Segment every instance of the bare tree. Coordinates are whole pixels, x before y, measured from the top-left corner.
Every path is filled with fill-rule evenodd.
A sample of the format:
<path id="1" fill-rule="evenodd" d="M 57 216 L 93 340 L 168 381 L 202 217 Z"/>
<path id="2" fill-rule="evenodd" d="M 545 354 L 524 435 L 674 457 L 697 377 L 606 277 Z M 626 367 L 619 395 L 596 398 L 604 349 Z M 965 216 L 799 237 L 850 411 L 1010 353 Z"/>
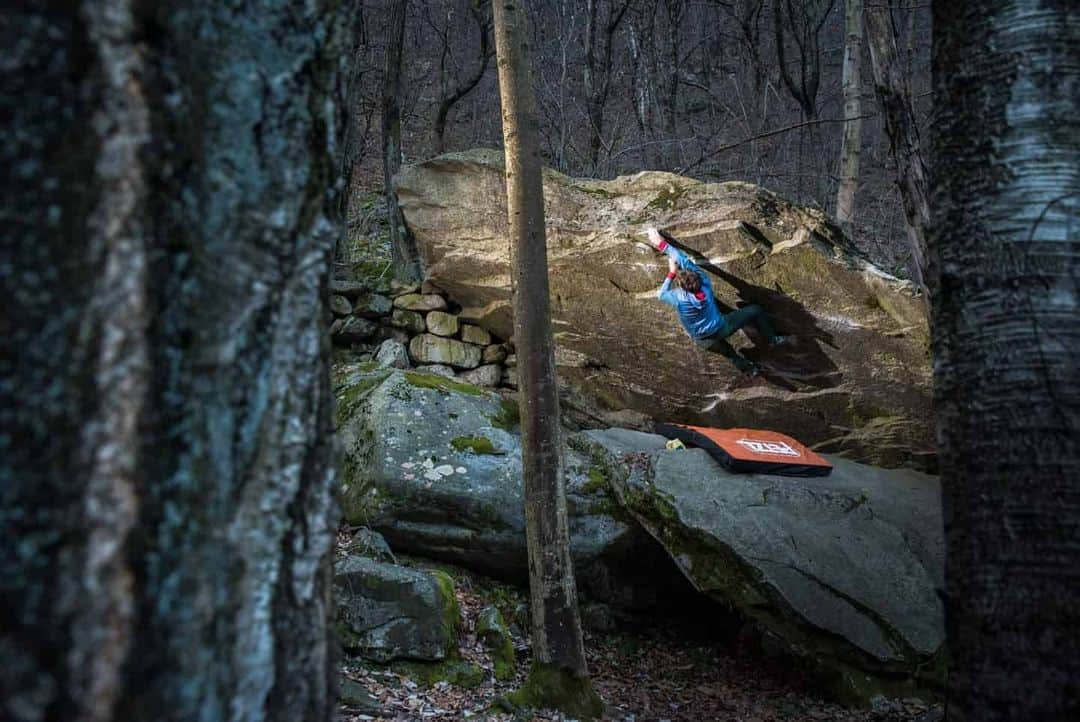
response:
<path id="1" fill-rule="evenodd" d="M 479 40 L 478 53 L 478 63 L 472 72 L 452 88 L 441 98 L 434 125 L 435 137 L 435 152 L 440 155 L 445 149 L 445 133 L 447 117 L 454 106 L 477 86 L 486 72 L 489 62 L 495 53 L 490 41 L 491 23 L 486 11 L 490 8 L 490 0 L 471 0 L 469 7 L 470 12 L 478 31 Z M 449 46 L 449 38 L 443 37 L 444 57 Z"/>
<path id="2" fill-rule="evenodd" d="M 598 165 L 600 151 L 603 144 L 604 114 L 612 81 L 612 57 L 613 37 L 633 0 L 624 0 L 620 2 L 597 0 L 587 0 L 585 39 L 585 61 L 583 69 L 583 78 L 589 127 L 589 165 L 594 171 Z M 598 10 L 602 4 L 607 12 L 601 17 Z"/>
<path id="3" fill-rule="evenodd" d="M 930 236 L 936 404 L 947 524 L 947 627 L 950 652 L 949 720 L 956 721 L 1068 720 L 1080 718 L 1080 542 L 1080 292 L 1076 281 L 1080 256 L 1080 95 L 1080 30 L 1075 7 L 1067 3 L 934 0 L 933 70 L 936 118 L 932 131 L 932 222 Z"/>
<path id="4" fill-rule="evenodd" d="M 505 151 L 508 222 L 513 251 L 514 335 L 519 361 L 523 476 L 530 578 L 533 662 L 528 682 L 512 699 L 525 705 L 553 706 L 576 716 L 596 717 L 603 708 L 588 679 L 570 550 L 561 450 L 559 406 L 551 331 L 542 176 L 537 127 L 538 121 L 532 87 L 525 10 L 520 0 L 500 0 L 493 5 Z"/>
<path id="5" fill-rule="evenodd" d="M 392 179 L 400 168 L 402 160 L 401 129 L 401 68 L 407 5 L 407 0 L 391 0 L 388 28 L 390 38 L 386 53 L 382 100 L 382 134 L 384 194 L 388 217 L 391 250 L 393 266 L 398 277 L 407 280 L 418 280 L 420 275 L 418 250 L 409 235 L 394 193 Z"/>
<path id="6" fill-rule="evenodd" d="M 835 4 L 835 0 L 774 0 L 774 32 L 779 71 L 784 84 L 800 106 L 805 121 L 817 116 L 817 96 L 820 84 L 821 62 L 820 34 Z M 788 67 L 786 40 L 789 33 L 797 49 L 798 75 L 797 81 Z"/>
<path id="7" fill-rule="evenodd" d="M 842 81 L 843 87 L 845 121 L 840 159 L 840 181 L 837 194 L 836 217 L 840 226 L 849 237 L 854 237 L 855 197 L 859 179 L 859 168 L 862 142 L 861 73 L 863 23 L 863 0 L 845 0 L 845 40 Z"/>
<path id="8" fill-rule="evenodd" d="M 896 166 L 896 180 L 903 204 L 911 258 L 912 277 L 929 299 L 929 290 L 925 281 L 926 234 L 929 223 L 929 205 L 927 195 L 927 173 L 922 152 L 920 135 L 913 105 L 910 85 L 904 64 L 897 51 L 897 32 L 890 8 L 886 5 L 876 5 L 866 8 L 865 17 L 875 89 L 885 116 L 885 127 L 890 140 L 890 151 Z"/>
<path id="9" fill-rule="evenodd" d="M 347 25 L 340 2 L 265 0 L 238 8 L 222 3 L 174 2 L 147 10 L 132 0 L 86 0 L 64 4 L 24 3 L 5 19 L 21 30 L 21 42 L 6 47 L 0 77 L 9 141 L 3 145 L 5 218 L 0 283 L 5 295 L 0 344 L 0 539 L 0 719 L 15 721 L 332 720 L 337 674 L 329 625 L 330 555 L 336 526 L 326 289 L 336 218 L 333 104 L 340 100 L 337 71 Z"/>

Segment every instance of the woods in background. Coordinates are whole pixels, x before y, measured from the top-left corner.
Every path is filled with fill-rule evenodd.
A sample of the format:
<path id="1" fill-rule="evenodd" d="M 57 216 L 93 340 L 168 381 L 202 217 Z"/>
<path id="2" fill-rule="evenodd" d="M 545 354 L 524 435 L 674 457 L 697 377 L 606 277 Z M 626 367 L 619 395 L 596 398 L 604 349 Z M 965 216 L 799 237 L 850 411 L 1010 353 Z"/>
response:
<path id="1" fill-rule="evenodd" d="M 704 180 L 751 181 L 838 216 L 859 247 L 887 270 L 917 280 L 914 250 L 923 231 L 912 229 L 907 218 L 918 218 L 921 166 L 912 160 L 929 114 L 929 7 L 905 0 L 867 8 L 863 37 L 855 39 L 844 74 L 845 49 L 862 14 L 862 0 L 585 0 L 529 3 L 542 159 L 547 165 L 570 175 L 609 178 L 646 169 L 671 170 Z M 349 160 L 355 189 L 380 186 L 382 141 L 377 131 L 385 100 L 387 52 L 394 61 L 399 11 L 406 6 L 399 87 L 401 145 L 394 150 L 410 161 L 449 151 L 501 145 L 490 0 L 361 0 L 350 88 Z M 885 69 L 892 94 L 875 93 L 870 47 L 892 51 Z M 886 119 L 894 116 L 908 123 L 887 131 Z M 890 115 L 883 112 L 878 97 L 889 101 Z M 898 167 L 892 149 L 902 151 Z"/>

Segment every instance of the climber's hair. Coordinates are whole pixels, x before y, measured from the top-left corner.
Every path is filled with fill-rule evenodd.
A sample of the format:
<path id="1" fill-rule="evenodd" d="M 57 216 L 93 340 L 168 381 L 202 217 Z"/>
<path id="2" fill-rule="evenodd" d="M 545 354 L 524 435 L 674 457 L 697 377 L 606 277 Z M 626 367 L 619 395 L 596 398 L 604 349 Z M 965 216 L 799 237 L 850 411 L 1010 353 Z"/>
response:
<path id="1" fill-rule="evenodd" d="M 698 274 L 690 269 L 681 268 L 676 271 L 676 275 L 675 279 L 679 287 L 688 292 L 694 294 L 698 293 L 701 289 L 701 280 Z"/>

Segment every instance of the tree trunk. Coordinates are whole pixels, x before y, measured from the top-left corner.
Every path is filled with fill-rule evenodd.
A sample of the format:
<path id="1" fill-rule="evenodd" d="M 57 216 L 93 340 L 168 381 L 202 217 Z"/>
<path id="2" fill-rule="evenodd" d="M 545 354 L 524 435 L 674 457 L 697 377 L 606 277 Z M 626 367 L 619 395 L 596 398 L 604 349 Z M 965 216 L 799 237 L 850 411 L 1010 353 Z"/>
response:
<path id="1" fill-rule="evenodd" d="M 840 183 L 838 188 L 836 217 L 839 224 L 849 238 L 854 238 L 855 197 L 859 179 L 859 165 L 862 146 L 861 69 L 863 21 L 863 0 L 845 0 L 845 44 L 842 77 L 845 121 L 842 141 Z"/>
<path id="2" fill-rule="evenodd" d="M 1073 3 L 1035 0 L 953 2 L 934 0 L 933 74 L 937 116 L 933 131 L 931 261 L 936 398 L 947 527 L 947 626 L 952 664 L 948 713 L 950 721 L 1080 720 L 1080 482 L 1080 301 L 1077 284 L 1080 159 L 1080 26 Z"/>
<path id="3" fill-rule="evenodd" d="M 912 259 L 911 268 L 913 279 L 929 300 L 929 289 L 925 281 L 926 232 L 929 225 L 928 181 L 909 83 L 897 50 L 896 37 L 889 6 L 873 6 L 866 9 L 865 16 L 875 89 L 885 115 L 885 127 L 890 140 L 891 154 L 896 164 L 897 182 L 905 213 L 906 225 Z"/>
<path id="4" fill-rule="evenodd" d="M 334 1 L 260 0 L 240 10 L 218 3 L 170 3 L 156 6 L 125 0 L 88 0 L 70 3 L 25 3 L 7 21 L 21 36 L 8 38 L 0 78 L 8 142 L 3 144 L 5 218 L 0 282 L 5 292 L 0 354 L 0 571 L 0 718 L 13 721 L 202 720 L 330 720 L 334 713 L 335 666 L 328 629 L 331 547 L 335 531 L 326 296 L 330 252 L 340 224 L 334 219 L 336 117 L 340 37 L 347 24 Z"/>
<path id="5" fill-rule="evenodd" d="M 445 129 L 449 113 L 454 106 L 477 86 L 485 74 L 491 57 L 489 27 L 480 0 L 473 0 L 470 11 L 479 31 L 479 64 L 472 74 L 456 87 L 447 95 L 441 99 L 435 121 L 435 150 L 437 155 L 445 152 Z"/>
<path id="6" fill-rule="evenodd" d="M 400 169 L 402 158 L 400 104 L 401 94 L 401 68 L 406 17 L 407 0 L 391 0 L 389 7 L 389 41 L 387 46 L 382 99 L 382 134 L 384 182 L 384 193 L 388 220 L 392 263 L 396 275 L 403 280 L 415 281 L 420 279 L 419 252 L 407 229 L 393 189 L 392 179 Z"/>
<path id="7" fill-rule="evenodd" d="M 559 409 L 550 321 L 542 172 L 538 140 L 538 122 L 529 67 L 528 35 L 522 0 L 501 0 L 493 4 L 506 164 L 508 221 L 513 251 L 513 285 L 514 335 L 519 363 L 523 472 L 531 596 L 533 664 L 529 679 L 515 699 L 527 705 L 552 706 L 577 716 L 597 717 L 603 709 L 588 680 L 570 551 L 561 454 Z"/>

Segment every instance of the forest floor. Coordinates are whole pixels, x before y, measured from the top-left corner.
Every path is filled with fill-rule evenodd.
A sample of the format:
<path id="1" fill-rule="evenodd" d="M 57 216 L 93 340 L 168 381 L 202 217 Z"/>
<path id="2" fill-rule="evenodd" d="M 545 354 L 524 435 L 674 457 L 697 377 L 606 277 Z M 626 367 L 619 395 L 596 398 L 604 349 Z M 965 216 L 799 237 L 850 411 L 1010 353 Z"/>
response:
<path id="1" fill-rule="evenodd" d="M 852 722 L 931 722 L 942 719 L 941 709 L 914 699 L 890 703 L 877 710 L 851 710 L 824 700 L 797 674 L 785 668 L 780 660 L 766 658 L 760 650 L 741 643 L 699 639 L 687 627 L 660 621 L 653 626 L 641 625 L 598 631 L 586 629 L 585 641 L 591 680 L 607 707 L 604 722 L 796 722 L 819 721 Z M 462 613 L 459 653 L 461 661 L 483 669 L 483 680 L 472 686 L 460 686 L 442 680 L 427 685 L 407 668 L 380 666 L 348 659 L 342 664 L 342 676 L 361 683 L 380 704 L 366 709 L 341 707 L 341 722 L 356 722 L 380 719 L 394 722 L 468 720 L 496 722 L 567 721 L 566 716 L 551 710 L 504 712 L 496 706 L 498 699 L 520 686 L 530 663 L 529 645 L 520 623 L 528 599 L 523 591 L 453 567 L 409 560 L 413 566 L 444 569 L 454 577 L 456 594 Z M 479 611 L 494 603 L 508 619 L 517 654 L 517 674 L 512 680 L 496 681 L 489 653 L 475 632 Z"/>

